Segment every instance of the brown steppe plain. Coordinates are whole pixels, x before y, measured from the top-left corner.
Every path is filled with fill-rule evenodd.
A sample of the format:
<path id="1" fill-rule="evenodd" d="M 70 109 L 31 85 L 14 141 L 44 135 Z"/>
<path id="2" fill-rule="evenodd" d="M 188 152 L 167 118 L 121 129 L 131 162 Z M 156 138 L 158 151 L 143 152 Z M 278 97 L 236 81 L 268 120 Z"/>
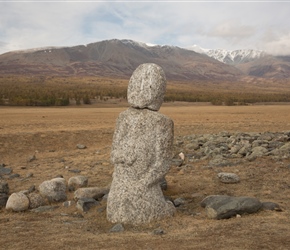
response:
<path id="1" fill-rule="evenodd" d="M 30 211 L 15 213 L 0 209 L 0 249 L 7 249 L 209 249 L 225 249 L 229 250 L 240 249 L 290 249 L 290 159 L 275 161 L 268 157 L 230 167 L 205 168 L 207 161 L 196 162 L 191 169 L 173 166 L 167 176 L 168 188 L 164 194 L 173 198 L 182 197 L 188 201 L 187 210 L 178 210 L 174 217 L 140 226 L 125 225 L 125 232 L 109 233 L 113 225 L 106 220 L 105 202 L 84 214 L 74 206 L 66 208 L 61 203 L 51 204 L 60 206 L 52 211 L 36 213 Z M 22 107 L 0 107 L 0 163 L 4 163 L 16 173 L 20 174 L 20 178 L 7 179 L 11 193 L 27 189 L 33 185 L 37 187 L 42 182 L 61 175 L 67 180 L 76 174 L 68 170 L 79 169 L 81 175 L 89 176 L 89 186 L 105 187 L 111 182 L 113 167 L 110 162 L 110 148 L 116 120 L 119 113 L 126 109 L 126 103 L 119 105 L 112 104 L 50 108 Z M 175 120 L 175 137 L 183 135 L 217 133 L 223 131 L 238 132 L 290 131 L 290 105 L 214 106 L 207 104 L 173 103 L 165 103 L 159 111 Z M 262 201 L 272 201 L 278 203 L 284 211 L 260 211 L 259 213 L 225 220 L 212 220 L 207 218 L 205 211 L 199 204 L 204 197 L 214 194 L 226 194 L 256 197 Z M 237 184 L 221 184 L 216 177 L 217 171 L 237 172 L 242 181 Z M 158 228 L 164 230 L 164 234 L 156 235 L 151 232 Z M 28 156 L 36 154 L 36 160 L 27 163 Z M 84 144 L 88 148 L 81 150 L 76 148 L 76 144 Z M 73 193 L 68 193 L 68 200 L 73 200 Z M 32 178 L 24 179 L 29 173 L 33 174 Z"/>

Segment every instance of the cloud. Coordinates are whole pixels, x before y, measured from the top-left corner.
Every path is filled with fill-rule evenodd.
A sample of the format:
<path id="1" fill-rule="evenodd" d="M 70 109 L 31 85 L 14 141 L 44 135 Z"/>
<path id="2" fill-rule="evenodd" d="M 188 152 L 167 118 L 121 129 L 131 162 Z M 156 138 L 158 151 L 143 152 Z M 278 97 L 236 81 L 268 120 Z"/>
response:
<path id="1" fill-rule="evenodd" d="M 240 39 L 247 39 L 254 35 L 256 31 L 257 30 L 253 27 L 249 25 L 242 24 L 238 21 L 234 20 L 230 20 L 225 22 L 224 22 L 214 27 L 211 31 L 207 33 L 207 36 L 211 36 L 220 38 L 225 39 L 230 39 L 236 42 Z"/>
<path id="2" fill-rule="evenodd" d="M 290 3 L 247 3 L 239 2 L 231 3 L 221 2 L 217 3 L 213 2 L 136 2 L 69 2 L 57 2 L 27 3 L 0 2 L 0 35 L 2 43 L 0 43 L 0 53 L 12 50 L 51 46 L 70 46 L 89 43 L 107 39 L 129 39 L 156 44 L 165 44 L 185 47 L 195 44 L 205 48 L 223 48 L 228 49 L 251 48 L 267 49 L 273 51 L 279 51 L 283 47 L 287 50 L 288 35 L 290 31 L 290 25 L 288 21 L 290 14 Z"/>
<path id="3" fill-rule="evenodd" d="M 278 35 L 271 32 L 271 35 L 268 31 L 265 42 L 260 46 L 263 47 L 263 51 L 264 50 L 271 54 L 276 55 L 290 55 L 290 31 L 287 32 L 289 33 L 280 34 Z"/>

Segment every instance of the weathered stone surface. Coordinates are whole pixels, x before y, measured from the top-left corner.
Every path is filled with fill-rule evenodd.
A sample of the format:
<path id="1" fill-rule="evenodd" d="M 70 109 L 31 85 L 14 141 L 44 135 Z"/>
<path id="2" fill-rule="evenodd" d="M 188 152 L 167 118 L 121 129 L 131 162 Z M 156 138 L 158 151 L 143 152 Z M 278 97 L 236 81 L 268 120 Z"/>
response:
<path id="1" fill-rule="evenodd" d="M 279 211 L 279 212 L 282 211 L 282 210 L 279 204 L 272 202 L 262 202 L 262 209 L 264 210 Z"/>
<path id="2" fill-rule="evenodd" d="M 138 67 L 134 72 L 130 79 L 127 92 L 128 102 L 130 106 L 135 108 L 142 109 L 147 108 L 151 110 L 158 111 L 162 105 L 164 96 L 166 89 L 166 80 L 165 75 L 161 67 L 155 64 L 143 64 Z"/>
<path id="3" fill-rule="evenodd" d="M 239 176 L 233 173 L 220 172 L 222 173 L 218 173 L 218 175 L 217 175 L 219 179 L 222 183 L 232 184 L 234 183 L 238 183 L 240 180 Z"/>
<path id="4" fill-rule="evenodd" d="M 92 198 L 82 198 L 78 200 L 77 203 L 76 207 L 83 212 L 85 212 L 89 211 L 91 207 L 99 205 L 99 202 Z"/>
<path id="5" fill-rule="evenodd" d="M 69 207 L 75 204 L 75 201 L 65 201 L 63 204 L 64 207 Z"/>
<path id="6" fill-rule="evenodd" d="M 60 207 L 58 206 L 52 206 L 46 205 L 48 206 L 42 206 L 29 210 L 32 212 L 38 213 L 49 212 L 54 210 Z"/>
<path id="7" fill-rule="evenodd" d="M 0 208 L 5 207 L 8 199 L 9 197 L 9 195 L 5 193 L 0 193 Z"/>
<path id="8" fill-rule="evenodd" d="M 0 181 L 0 193 L 8 194 L 9 192 L 9 187 L 7 182 L 5 181 Z"/>
<path id="9" fill-rule="evenodd" d="M 77 144 L 76 148 L 77 147 L 79 149 L 86 149 L 87 147 L 85 145 L 81 144 Z"/>
<path id="10" fill-rule="evenodd" d="M 14 193 L 10 195 L 6 204 L 6 208 L 7 210 L 11 210 L 15 212 L 18 212 L 27 210 L 29 207 L 29 200 L 27 196 L 23 193 L 21 192 L 17 192 L 19 193 Z"/>
<path id="11" fill-rule="evenodd" d="M 46 203 L 45 199 L 39 194 L 37 193 L 29 193 L 27 196 L 30 202 L 29 208 L 32 209 L 42 206 L 44 206 Z"/>
<path id="12" fill-rule="evenodd" d="M 75 177 L 71 177 L 68 181 L 68 187 L 69 191 L 74 191 L 79 188 L 86 187 L 88 186 L 88 177 L 84 176 L 73 176 Z"/>
<path id="13" fill-rule="evenodd" d="M 89 187 L 85 188 L 81 188 L 77 189 L 74 193 L 74 199 L 76 200 L 84 198 L 91 198 L 96 199 L 96 200 L 101 198 L 109 192 L 109 188 L 90 187 Z"/>
<path id="14" fill-rule="evenodd" d="M 230 218 L 237 215 L 245 214 L 249 214 L 258 212 L 262 208 L 262 203 L 258 199 L 250 197 L 234 197 L 223 195 L 213 195 L 207 197 L 201 202 L 201 206 L 205 208 L 207 213 L 207 217 L 214 219 L 225 219 Z"/>
<path id="15" fill-rule="evenodd" d="M 138 67 L 131 77 L 128 88 L 128 101 L 131 107 L 120 114 L 118 118 L 114 135 L 111 156 L 111 160 L 114 165 L 114 171 L 112 185 L 108 196 L 107 211 L 107 216 L 108 220 L 114 223 L 125 223 L 136 224 L 147 223 L 153 220 L 174 214 L 175 209 L 172 203 L 165 201 L 160 185 L 160 181 L 164 178 L 171 165 L 173 137 L 173 123 L 171 119 L 157 112 L 162 104 L 166 86 L 166 82 L 164 74 L 162 70 L 159 66 L 152 64 L 146 64 Z"/>
<path id="16" fill-rule="evenodd" d="M 115 225 L 110 229 L 110 232 L 115 233 L 119 232 L 123 232 L 125 230 L 122 224 L 119 223 Z"/>
<path id="17" fill-rule="evenodd" d="M 64 201 L 67 199 L 66 192 L 66 183 L 64 179 L 62 178 L 55 178 L 53 179 L 48 181 L 44 181 L 44 182 L 40 184 L 39 189 L 41 195 L 46 198 L 50 201 L 61 202 L 59 201 Z"/>
<path id="18" fill-rule="evenodd" d="M 185 200 L 182 198 L 176 198 L 176 200 L 175 198 L 173 202 L 176 208 L 177 207 L 178 207 L 184 204 L 185 204 Z"/>
<path id="19" fill-rule="evenodd" d="M 12 173 L 12 169 L 11 168 L 1 167 L 0 168 L 0 176 L 3 175 L 8 175 Z"/>
<path id="20" fill-rule="evenodd" d="M 167 181 L 165 177 L 163 177 L 160 182 L 160 185 L 161 189 L 165 191 L 165 189 L 166 191 L 168 186 L 167 185 Z"/>

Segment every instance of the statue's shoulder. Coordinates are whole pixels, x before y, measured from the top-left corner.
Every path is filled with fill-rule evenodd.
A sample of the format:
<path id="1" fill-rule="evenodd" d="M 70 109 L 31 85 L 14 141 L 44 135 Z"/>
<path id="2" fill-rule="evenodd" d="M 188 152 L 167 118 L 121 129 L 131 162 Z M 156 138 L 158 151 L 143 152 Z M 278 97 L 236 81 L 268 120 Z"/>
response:
<path id="1" fill-rule="evenodd" d="M 159 122 L 160 123 L 168 125 L 173 125 L 173 120 L 169 117 L 161 113 L 153 111 L 151 111 L 152 116 L 154 116 L 154 120 Z"/>

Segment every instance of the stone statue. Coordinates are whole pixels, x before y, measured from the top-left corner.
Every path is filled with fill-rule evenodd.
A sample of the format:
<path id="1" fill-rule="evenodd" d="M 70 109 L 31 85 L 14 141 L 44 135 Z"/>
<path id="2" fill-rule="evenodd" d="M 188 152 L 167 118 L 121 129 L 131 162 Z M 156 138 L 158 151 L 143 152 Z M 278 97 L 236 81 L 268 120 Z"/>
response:
<path id="1" fill-rule="evenodd" d="M 166 79 L 162 68 L 155 64 L 141 64 L 134 72 L 129 82 L 127 93 L 128 101 L 131 107 L 120 114 L 118 118 L 114 135 L 111 156 L 111 160 L 114 165 L 113 179 L 108 197 L 107 208 L 107 216 L 108 220 L 114 223 L 136 224 L 147 223 L 153 220 L 173 215 L 176 209 L 170 201 L 165 201 L 160 185 L 161 181 L 169 170 L 171 165 L 173 137 L 173 121 L 169 118 L 157 112 L 160 108 L 162 104 L 166 88 Z"/>

